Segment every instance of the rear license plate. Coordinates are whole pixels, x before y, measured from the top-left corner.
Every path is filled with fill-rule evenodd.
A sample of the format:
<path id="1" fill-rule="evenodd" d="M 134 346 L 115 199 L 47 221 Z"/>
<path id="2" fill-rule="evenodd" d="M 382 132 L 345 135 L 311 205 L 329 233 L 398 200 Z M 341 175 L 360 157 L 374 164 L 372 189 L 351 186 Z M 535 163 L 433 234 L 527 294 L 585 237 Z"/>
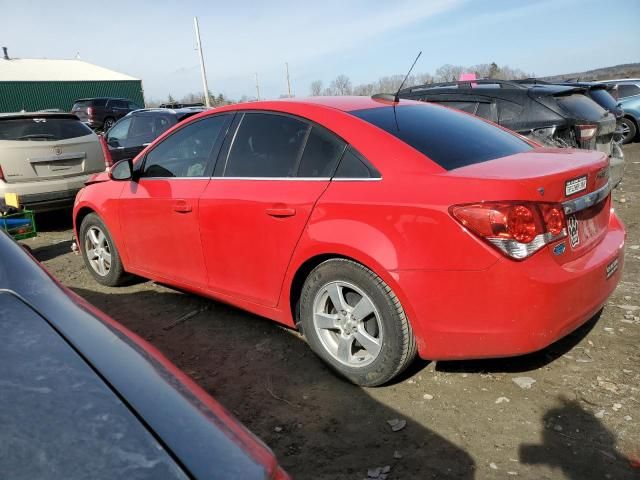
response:
<path id="1" fill-rule="evenodd" d="M 587 176 L 583 176 L 570 180 L 566 181 L 565 186 L 565 196 L 570 196 L 581 191 L 586 190 L 587 184 Z"/>
<path id="2" fill-rule="evenodd" d="M 619 258 L 617 257 L 611 261 L 606 267 L 606 278 L 608 279 L 617 271 L 619 264 Z"/>

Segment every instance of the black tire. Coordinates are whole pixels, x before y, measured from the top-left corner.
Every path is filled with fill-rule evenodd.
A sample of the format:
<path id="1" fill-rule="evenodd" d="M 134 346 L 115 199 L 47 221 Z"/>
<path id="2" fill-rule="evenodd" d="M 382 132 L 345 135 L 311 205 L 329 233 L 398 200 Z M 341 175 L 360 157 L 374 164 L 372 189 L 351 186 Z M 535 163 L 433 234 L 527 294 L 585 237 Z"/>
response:
<path id="1" fill-rule="evenodd" d="M 637 127 L 633 120 L 632 120 L 624 116 L 621 120 L 622 125 L 626 132 L 627 133 L 623 134 L 621 143 L 626 144 L 630 143 L 636 136 L 637 132 Z"/>
<path id="2" fill-rule="evenodd" d="M 94 213 L 89 213 L 83 220 L 80 227 L 78 242 L 81 247 L 82 254 L 85 265 L 96 281 L 101 284 L 107 286 L 116 286 L 120 285 L 126 280 L 127 276 L 120 258 L 118 251 L 108 230 L 103 222 L 98 215 Z M 102 276 L 92 264 L 87 246 L 89 232 L 93 229 L 98 229 L 103 233 L 106 241 L 106 246 L 105 250 L 110 254 L 110 261 L 108 271 Z"/>
<path id="3" fill-rule="evenodd" d="M 103 132 L 105 133 L 114 125 L 115 121 L 113 118 L 109 117 L 107 119 L 106 117 L 103 123 Z"/>
<path id="4" fill-rule="evenodd" d="M 304 283 L 299 302 L 301 328 L 312 350 L 334 370 L 355 384 L 370 387 L 382 385 L 401 373 L 415 358 L 417 350 L 414 334 L 400 302 L 389 286 L 378 276 L 363 265 L 347 259 L 331 259 L 320 264 L 309 274 Z M 330 282 L 343 282 L 357 287 L 369 297 L 379 315 L 381 337 L 379 353 L 370 363 L 364 366 L 350 366 L 341 362 L 330 352 L 321 339 L 314 324 L 314 302 Z"/>

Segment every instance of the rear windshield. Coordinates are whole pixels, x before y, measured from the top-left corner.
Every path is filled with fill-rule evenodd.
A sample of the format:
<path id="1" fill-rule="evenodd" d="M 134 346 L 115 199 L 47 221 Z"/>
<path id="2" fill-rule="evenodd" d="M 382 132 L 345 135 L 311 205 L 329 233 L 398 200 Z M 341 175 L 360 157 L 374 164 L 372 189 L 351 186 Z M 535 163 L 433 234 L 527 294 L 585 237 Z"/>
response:
<path id="1" fill-rule="evenodd" d="M 614 98 L 606 89 L 592 89 L 590 92 L 592 98 L 602 107 L 609 110 L 613 110 L 617 108 L 617 102 Z"/>
<path id="2" fill-rule="evenodd" d="M 450 170 L 527 151 L 533 148 L 530 145 L 516 136 L 472 116 L 439 106 L 424 104 L 399 106 L 394 109 L 392 106 L 353 111 L 350 113 L 390 133 L 425 155 L 445 169 Z"/>
<path id="3" fill-rule="evenodd" d="M 595 102 L 583 94 L 575 94 L 560 96 L 555 96 L 556 100 L 561 107 L 572 116 L 581 119 L 593 121 L 597 121 L 606 116 L 606 111 Z"/>
<path id="4" fill-rule="evenodd" d="M 102 107 L 106 106 L 107 100 L 108 99 L 95 99 L 91 100 L 86 100 L 76 101 L 73 106 L 72 109 L 80 109 L 91 106 L 96 107 Z"/>
<path id="5" fill-rule="evenodd" d="M 93 131 L 79 120 L 68 118 L 43 118 L 25 118 L 0 120 L 0 140 L 27 141 L 57 141 L 90 135 Z"/>

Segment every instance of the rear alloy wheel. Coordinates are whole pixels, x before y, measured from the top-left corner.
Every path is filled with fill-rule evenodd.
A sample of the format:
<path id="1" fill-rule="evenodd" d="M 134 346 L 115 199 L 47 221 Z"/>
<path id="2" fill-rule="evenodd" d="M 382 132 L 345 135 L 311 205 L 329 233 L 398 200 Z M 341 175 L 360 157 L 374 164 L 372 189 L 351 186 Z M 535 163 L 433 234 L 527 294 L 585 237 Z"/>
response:
<path id="1" fill-rule="evenodd" d="M 630 119 L 625 117 L 621 119 L 621 125 L 620 129 L 621 133 L 621 143 L 626 144 L 630 143 L 635 137 L 637 133 L 637 129 L 635 123 Z"/>
<path id="2" fill-rule="evenodd" d="M 104 120 L 103 127 L 103 132 L 105 133 L 114 125 L 115 121 L 113 118 L 107 118 Z"/>
<path id="3" fill-rule="evenodd" d="M 82 242 L 82 253 L 85 264 L 92 275 L 99 283 L 108 286 L 116 286 L 122 283 L 126 275 L 123 268 L 118 252 L 106 227 L 102 221 L 97 215 L 92 213 L 86 216 L 81 223 L 80 232 L 80 242 Z"/>
<path id="4" fill-rule="evenodd" d="M 304 284 L 300 302 L 300 317 L 304 333 L 312 349 L 336 371 L 354 383 L 363 386 L 376 386 L 387 382 L 406 368 L 415 357 L 416 347 L 414 335 L 398 299 L 384 281 L 364 266 L 346 259 L 333 259 L 322 263 L 311 272 Z"/>

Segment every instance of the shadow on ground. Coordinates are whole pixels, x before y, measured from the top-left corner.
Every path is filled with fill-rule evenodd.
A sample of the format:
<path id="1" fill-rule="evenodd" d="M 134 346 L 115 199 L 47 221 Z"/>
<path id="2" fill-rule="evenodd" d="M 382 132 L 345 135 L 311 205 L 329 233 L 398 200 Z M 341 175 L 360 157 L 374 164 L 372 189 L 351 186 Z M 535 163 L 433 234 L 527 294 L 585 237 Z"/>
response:
<path id="1" fill-rule="evenodd" d="M 520 462 L 524 465 L 545 465 L 562 472 L 567 480 L 612 479 L 620 480 L 640 478 L 640 469 L 632 467 L 628 459 L 617 452 L 615 435 L 607 429 L 601 421 L 589 412 L 585 411 L 578 402 L 559 397 L 559 407 L 549 410 L 542 418 L 543 443 L 534 445 L 528 444 L 521 445 L 519 451 Z"/>
<path id="2" fill-rule="evenodd" d="M 391 466 L 391 478 L 414 479 L 475 479 L 475 462 L 465 451 L 431 430 L 409 420 L 402 430 L 393 432 L 386 420 L 405 419 L 402 414 L 372 399 L 365 389 L 353 386 L 330 372 L 297 334 L 266 320 L 225 305 L 194 296 L 154 290 L 134 291 L 130 288 L 112 289 L 105 293 L 76 288 L 77 293 L 152 343 L 231 411 L 273 449 L 282 465 L 297 479 L 343 479 L 366 478 L 369 469 Z"/>
<path id="3" fill-rule="evenodd" d="M 72 214 L 72 209 L 57 210 L 48 212 L 37 213 L 35 218 L 37 230 L 43 232 L 57 232 L 71 229 L 73 225 Z"/>

